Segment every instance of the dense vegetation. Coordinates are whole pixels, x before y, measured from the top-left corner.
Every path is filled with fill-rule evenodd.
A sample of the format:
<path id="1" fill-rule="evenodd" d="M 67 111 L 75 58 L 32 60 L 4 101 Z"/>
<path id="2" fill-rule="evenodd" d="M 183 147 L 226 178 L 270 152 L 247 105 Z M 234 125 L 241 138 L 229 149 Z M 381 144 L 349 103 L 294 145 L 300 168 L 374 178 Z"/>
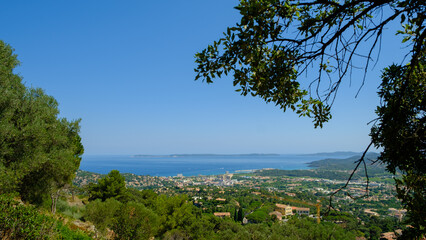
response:
<path id="1" fill-rule="evenodd" d="M 79 134 L 79 120 L 71 121 L 59 117 L 58 104 L 54 98 L 45 94 L 43 90 L 26 87 L 22 82 L 22 77 L 13 72 L 19 62 L 11 47 L 0 40 L 0 190 L 0 194 L 11 194 L 18 195 L 20 199 L 39 206 L 50 205 L 51 212 L 55 213 L 60 191 L 71 183 L 75 173 L 79 166 L 83 152 L 83 148 Z M 75 233 L 52 218 L 42 215 L 32 207 L 24 206 L 5 195 L 1 195 L 0 232 L 2 239 L 35 239 L 56 238 L 54 236 L 60 236 L 64 238 L 79 239 Z M 83 234 L 80 239 L 85 239 Z"/>
<path id="2" fill-rule="evenodd" d="M 83 150 L 79 134 L 79 120 L 71 121 L 59 117 L 58 104 L 54 98 L 45 94 L 41 89 L 28 88 L 22 82 L 22 77 L 14 73 L 14 69 L 19 63 L 10 46 L 0 40 L 0 164 L 0 192 L 18 192 L 22 199 L 36 204 L 40 204 L 50 197 L 55 201 L 57 191 L 72 181 L 75 172 L 79 167 Z"/>
<path id="3" fill-rule="evenodd" d="M 23 206 L 10 195 L 1 194 L 0 197 L 0 238 L 3 239 L 80 239 L 82 240 L 93 239 L 84 232 L 76 229 L 72 230 L 61 222 L 54 218 L 40 213 L 38 210 L 31 206 Z"/>
<path id="4" fill-rule="evenodd" d="M 246 179 L 250 177 L 252 183 L 258 182 L 259 189 L 245 186 L 220 187 L 200 185 L 184 187 L 178 187 L 171 185 L 162 195 L 149 190 L 138 191 L 131 188 L 123 188 L 104 201 L 92 198 L 93 194 L 97 194 L 98 188 L 106 182 L 110 182 L 111 186 L 122 186 L 122 178 L 112 177 L 118 173 L 113 171 L 98 180 L 98 184 L 91 184 L 87 189 L 88 196 L 92 199 L 86 206 L 86 213 L 83 218 L 96 224 L 99 234 L 108 234 L 108 229 L 112 229 L 116 232 L 137 234 L 138 229 L 146 229 L 141 231 L 148 232 L 157 238 L 163 238 L 167 239 L 172 236 L 193 239 L 205 237 L 195 225 L 203 223 L 203 229 L 207 229 L 211 237 L 221 239 L 220 231 L 224 230 L 223 224 L 238 230 L 237 234 L 242 234 L 252 240 L 258 233 L 243 234 L 248 229 L 257 229 L 270 235 L 278 228 L 292 228 L 300 221 L 315 223 L 314 218 L 291 216 L 286 223 L 269 214 L 277 209 L 275 203 L 288 204 L 292 206 L 310 208 L 311 213 L 315 213 L 316 209 L 312 204 L 317 200 L 327 198 L 327 194 L 323 192 L 312 193 L 311 189 L 322 189 L 336 188 L 336 183 L 310 181 L 295 185 L 295 179 L 301 179 L 287 176 L 261 176 L 261 172 L 233 175 L 238 179 Z M 332 211 L 327 216 L 327 202 L 323 201 L 321 205 L 322 225 L 329 225 L 348 236 L 363 236 L 369 239 L 376 239 L 384 232 L 392 232 L 397 229 L 404 229 L 404 223 L 389 214 L 389 208 L 402 209 L 400 204 L 395 198 L 386 200 L 381 198 L 388 194 L 383 192 L 392 185 L 386 184 L 386 186 L 371 188 L 371 196 L 376 196 L 382 200 L 374 201 L 363 199 L 355 201 L 340 200 L 336 207 L 340 211 Z M 141 211 L 153 225 L 143 226 L 130 221 L 117 211 L 129 211 L 129 203 L 134 212 L 137 219 Z M 381 216 L 371 216 L 363 211 L 368 208 L 378 212 Z M 219 212 L 228 212 L 230 217 L 218 218 L 212 214 Z M 308 229 L 301 227 L 301 233 L 294 239 L 306 239 L 314 235 L 305 236 L 301 234 Z M 198 177 L 184 178 L 175 177 L 176 181 L 187 181 Z M 131 229 L 126 230 L 124 225 L 114 225 L 122 222 L 128 222 Z M 182 225 L 175 218 L 179 218 L 184 215 L 189 217 L 181 220 L 187 223 Z M 83 176 L 96 178 L 100 176 L 83 172 Z M 336 196 L 340 199 L 344 199 L 344 193 Z M 178 235 L 170 234 L 177 231 L 176 228 L 180 229 Z M 277 235 L 281 238 L 291 237 L 286 235 Z M 130 182 L 136 181 L 127 174 Z M 294 193 L 291 198 L 287 193 Z M 182 228 L 183 225 L 194 226 Z M 156 191 L 163 190 L 160 186 Z M 242 224 L 245 220 L 249 224 Z M 109 181 L 114 178 L 118 181 Z M 303 226 L 308 227 L 306 222 Z"/>
<path id="5" fill-rule="evenodd" d="M 108 175 L 99 180 L 97 184 L 90 185 L 88 190 L 91 200 L 86 206 L 86 212 L 83 218 L 94 223 L 100 234 L 106 235 L 107 228 L 113 230 L 117 239 L 149 239 L 153 237 L 161 239 L 354 239 L 357 231 L 349 231 L 330 222 L 325 222 L 319 225 L 312 219 L 293 217 L 287 223 L 278 222 L 268 214 L 273 208 L 272 202 L 262 207 L 263 203 L 250 195 L 239 198 L 242 207 L 238 208 L 231 203 L 232 207 L 223 206 L 222 211 L 233 211 L 234 216 L 222 218 L 215 217 L 211 212 L 202 210 L 208 208 L 208 202 L 202 207 L 196 207 L 188 196 L 184 194 L 170 195 L 172 196 L 159 195 L 150 190 L 141 191 L 124 188 L 124 178 L 116 178 L 117 171 L 111 171 Z M 102 197 L 93 197 L 99 195 L 99 189 L 104 189 L 109 193 L 108 187 L 104 188 L 106 181 L 115 190 L 115 194 L 109 194 L 107 198 L 102 201 Z M 245 215 L 250 223 L 242 226 L 242 220 Z M 116 186 L 123 186 L 122 189 Z"/>

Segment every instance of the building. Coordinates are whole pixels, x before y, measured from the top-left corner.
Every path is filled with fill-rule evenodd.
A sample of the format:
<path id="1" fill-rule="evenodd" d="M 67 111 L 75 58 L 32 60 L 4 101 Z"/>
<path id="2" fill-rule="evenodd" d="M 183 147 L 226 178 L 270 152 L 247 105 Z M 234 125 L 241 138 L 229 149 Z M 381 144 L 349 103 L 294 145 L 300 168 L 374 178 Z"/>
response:
<path id="1" fill-rule="evenodd" d="M 393 208 L 389 208 L 388 210 L 389 212 L 389 216 L 392 216 L 396 218 L 400 221 L 402 221 L 403 218 L 406 214 L 407 210 L 403 209 L 398 210 L 398 209 Z"/>
<path id="2" fill-rule="evenodd" d="M 221 218 L 227 217 L 231 217 L 231 216 L 230 212 L 215 212 L 214 215 Z"/>
<path id="3" fill-rule="evenodd" d="M 380 240 L 394 240 L 398 239 L 398 237 L 402 235 L 402 231 L 401 229 L 397 229 L 397 230 L 394 231 L 396 232 L 389 232 L 381 233 Z"/>
<path id="4" fill-rule="evenodd" d="M 369 215 L 374 216 L 381 216 L 376 212 L 375 212 L 370 209 L 365 209 L 364 212 Z"/>
<path id="5" fill-rule="evenodd" d="M 280 204 L 276 204 L 276 210 L 282 213 L 282 215 L 287 216 L 291 215 L 293 214 L 292 209 L 292 207 L 288 205 Z"/>
<path id="6" fill-rule="evenodd" d="M 296 207 L 295 210 L 296 210 L 296 214 L 301 215 L 307 215 L 308 217 L 310 210 L 309 208 L 304 208 Z"/>

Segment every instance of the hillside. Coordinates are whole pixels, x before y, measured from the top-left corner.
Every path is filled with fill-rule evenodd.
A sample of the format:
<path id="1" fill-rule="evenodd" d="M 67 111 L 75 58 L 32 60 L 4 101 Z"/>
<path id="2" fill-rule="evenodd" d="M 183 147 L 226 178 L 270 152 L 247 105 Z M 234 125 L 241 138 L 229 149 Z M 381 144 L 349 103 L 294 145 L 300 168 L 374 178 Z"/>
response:
<path id="1" fill-rule="evenodd" d="M 256 171 L 255 174 L 261 176 L 278 176 L 301 177 L 307 177 L 327 179 L 336 180 L 343 180 L 347 179 L 356 166 L 356 161 L 360 159 L 361 155 L 359 154 L 344 159 L 330 158 L 314 161 L 306 164 L 313 169 L 305 170 L 281 170 L 279 169 L 263 170 Z M 385 166 L 379 163 L 373 163 L 377 158 L 380 155 L 376 153 L 369 153 L 366 155 L 367 163 L 367 169 L 369 177 L 382 177 L 391 178 L 393 175 L 386 171 Z M 359 179 L 365 177 L 365 172 L 363 167 L 361 166 L 354 175 L 354 179 Z"/>
<path id="2" fill-rule="evenodd" d="M 355 162 L 360 159 L 361 155 L 358 154 L 344 159 L 330 158 L 315 161 L 308 163 L 308 166 L 312 168 L 328 170 L 351 170 L 356 166 Z M 367 153 L 366 158 L 367 159 L 372 161 L 376 160 L 379 155 L 378 153 Z M 384 166 L 377 164 L 372 164 L 374 165 L 369 165 L 369 169 L 380 169 L 384 170 Z"/>

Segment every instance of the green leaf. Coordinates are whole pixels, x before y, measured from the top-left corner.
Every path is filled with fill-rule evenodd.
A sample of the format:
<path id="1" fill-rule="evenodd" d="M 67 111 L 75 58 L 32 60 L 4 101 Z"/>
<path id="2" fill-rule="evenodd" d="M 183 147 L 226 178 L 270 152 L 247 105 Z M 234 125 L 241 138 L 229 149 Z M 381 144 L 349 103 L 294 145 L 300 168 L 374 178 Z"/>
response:
<path id="1" fill-rule="evenodd" d="M 411 39 L 411 36 L 407 36 L 403 38 L 402 43 L 404 43 Z"/>

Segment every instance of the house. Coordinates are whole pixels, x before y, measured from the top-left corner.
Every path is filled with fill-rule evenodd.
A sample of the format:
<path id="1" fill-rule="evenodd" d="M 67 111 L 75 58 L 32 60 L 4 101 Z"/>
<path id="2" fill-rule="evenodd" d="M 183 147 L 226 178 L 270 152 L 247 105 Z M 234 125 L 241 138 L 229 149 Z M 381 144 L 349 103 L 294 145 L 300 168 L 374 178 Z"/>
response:
<path id="1" fill-rule="evenodd" d="M 364 212 L 365 213 L 372 216 L 381 216 L 376 212 L 375 212 L 370 209 L 365 209 Z"/>
<path id="2" fill-rule="evenodd" d="M 230 212 L 215 212 L 214 215 L 221 218 L 227 217 L 231 217 L 231 216 Z"/>
<path id="3" fill-rule="evenodd" d="M 394 208 L 390 208 L 388 209 L 389 213 L 389 216 L 392 216 L 396 218 L 400 221 L 402 221 L 403 218 L 406 214 L 407 210 L 403 209 L 399 210 Z"/>
<path id="4" fill-rule="evenodd" d="M 304 208 L 296 207 L 295 210 L 296 210 L 296 214 L 301 215 L 309 215 L 309 213 L 310 209 L 308 208 Z"/>
<path id="5" fill-rule="evenodd" d="M 280 204 L 276 204 L 276 210 L 282 213 L 282 215 L 288 216 L 293 214 L 292 209 L 292 207 L 288 205 Z"/>
<path id="6" fill-rule="evenodd" d="M 394 231 L 396 232 L 389 232 L 381 233 L 380 240 L 393 240 L 398 239 L 398 237 L 402 235 L 402 231 L 401 229 L 397 229 L 397 230 Z"/>

